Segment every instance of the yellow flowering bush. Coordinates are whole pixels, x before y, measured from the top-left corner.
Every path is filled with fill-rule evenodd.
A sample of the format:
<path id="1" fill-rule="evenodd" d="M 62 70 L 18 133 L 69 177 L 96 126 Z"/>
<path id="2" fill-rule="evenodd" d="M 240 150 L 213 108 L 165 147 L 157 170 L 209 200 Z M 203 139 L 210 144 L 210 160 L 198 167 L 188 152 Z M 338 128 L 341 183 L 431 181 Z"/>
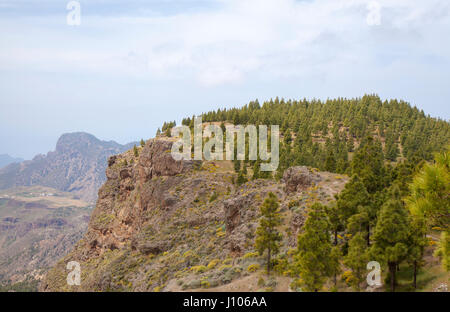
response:
<path id="1" fill-rule="evenodd" d="M 199 266 L 195 266 L 191 267 L 191 271 L 193 271 L 195 273 L 203 273 L 207 271 L 207 267 L 203 265 L 197 265 Z"/>
<path id="2" fill-rule="evenodd" d="M 248 272 L 253 273 L 257 271 L 258 269 L 259 271 L 260 265 L 258 264 L 252 264 L 248 266 L 247 269 Z"/>
<path id="3" fill-rule="evenodd" d="M 220 261 L 220 259 L 213 259 L 215 260 L 211 260 L 207 266 L 208 269 L 212 269 L 215 268 Z"/>
<path id="4" fill-rule="evenodd" d="M 247 259 L 257 257 L 259 255 L 258 252 L 248 252 L 250 253 L 246 253 L 243 257 L 243 259 Z"/>

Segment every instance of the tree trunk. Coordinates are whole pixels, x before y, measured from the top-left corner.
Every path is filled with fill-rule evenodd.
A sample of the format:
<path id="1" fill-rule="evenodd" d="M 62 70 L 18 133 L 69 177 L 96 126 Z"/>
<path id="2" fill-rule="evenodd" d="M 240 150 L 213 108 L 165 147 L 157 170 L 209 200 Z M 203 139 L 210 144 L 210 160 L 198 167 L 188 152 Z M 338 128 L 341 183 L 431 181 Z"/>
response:
<path id="1" fill-rule="evenodd" d="M 334 233 L 334 245 L 337 246 L 338 240 L 337 242 L 337 237 L 338 233 L 336 229 Z"/>
<path id="2" fill-rule="evenodd" d="M 389 264 L 390 278 L 391 292 L 395 292 L 395 283 L 396 267 L 396 263 L 394 262 L 392 262 L 390 263 Z"/>
<path id="3" fill-rule="evenodd" d="M 367 242 L 367 246 L 370 247 L 370 225 L 367 225 L 367 229 L 366 227 L 367 232 L 367 236 L 366 238 Z"/>
<path id="4" fill-rule="evenodd" d="M 416 290 L 417 288 L 417 262 L 415 259 L 414 264 L 414 276 L 413 285 Z"/>
<path id="5" fill-rule="evenodd" d="M 268 248 L 268 252 L 267 265 L 267 275 L 271 274 L 270 273 L 270 266 L 271 254 L 271 250 L 272 249 Z"/>

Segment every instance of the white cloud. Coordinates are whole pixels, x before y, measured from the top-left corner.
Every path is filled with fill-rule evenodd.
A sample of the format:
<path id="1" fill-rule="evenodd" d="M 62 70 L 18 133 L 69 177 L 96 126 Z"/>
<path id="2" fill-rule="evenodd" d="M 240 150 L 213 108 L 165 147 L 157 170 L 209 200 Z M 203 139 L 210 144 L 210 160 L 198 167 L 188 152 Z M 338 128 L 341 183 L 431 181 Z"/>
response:
<path id="1" fill-rule="evenodd" d="M 379 2 L 377 1 L 372 1 L 368 3 L 367 8 L 369 12 L 368 13 L 366 20 L 368 25 L 371 26 L 379 26 L 381 23 L 381 6 Z"/>
<path id="2" fill-rule="evenodd" d="M 58 0 L 0 0 L 0 133 L 16 134 L 2 140 L 3 152 L 33 156 L 37 151 L 45 152 L 53 148 L 54 141 L 62 132 L 84 130 L 123 142 L 153 135 L 163 120 L 171 120 L 213 109 L 243 104 L 256 98 L 263 100 L 276 96 L 288 98 L 303 98 L 352 97 L 374 92 L 385 98 L 397 97 L 409 101 L 435 116 L 449 118 L 450 42 L 449 0 L 376 0 L 380 5 L 379 25 L 375 27 L 367 25 L 369 0 L 116 0 L 97 0 L 81 1 L 81 26 L 67 27 L 65 3 Z M 45 144 L 33 137 L 32 144 L 18 144 L 31 134 L 47 137 Z"/>
<path id="3" fill-rule="evenodd" d="M 416 0 L 370 0 L 324 0 L 306 1 L 284 0 L 230 0 L 219 1 L 220 5 L 211 10 L 150 17 L 88 15 L 83 17 L 83 23 L 75 30 L 66 26 L 61 17 L 21 19 L 24 24 L 18 25 L 17 19 L 6 19 L 0 23 L 2 33 L 0 59 L 0 68 L 22 68 L 40 71 L 58 71 L 118 74 L 147 75 L 157 79 L 171 79 L 175 78 L 192 79 L 205 86 L 244 82 L 252 75 L 265 79 L 303 76 L 341 64 L 349 66 L 354 59 L 364 60 L 369 64 L 383 48 L 383 41 L 378 46 L 372 43 L 370 48 L 366 45 L 370 36 L 381 37 L 385 41 L 396 33 L 405 38 L 412 32 L 422 37 L 431 23 L 449 22 L 447 1 L 441 0 L 420 1 Z M 447 13 L 436 17 L 435 7 Z M 368 25 L 380 25 L 375 33 Z M 440 53 L 431 47 L 429 53 Z M 412 41 L 406 44 L 421 46 Z M 448 34 L 448 29 L 442 29 L 443 34 Z M 445 51 L 449 51 L 446 43 Z"/>

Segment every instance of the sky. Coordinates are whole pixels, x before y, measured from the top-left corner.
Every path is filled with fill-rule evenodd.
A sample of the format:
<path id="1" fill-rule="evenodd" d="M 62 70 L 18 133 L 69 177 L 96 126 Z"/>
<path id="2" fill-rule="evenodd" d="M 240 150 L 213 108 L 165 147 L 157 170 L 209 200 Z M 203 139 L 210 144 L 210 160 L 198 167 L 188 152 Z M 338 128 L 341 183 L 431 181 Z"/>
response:
<path id="1" fill-rule="evenodd" d="M 164 121 L 173 120 L 179 121 L 184 117 L 224 107 L 239 107 L 257 98 L 261 102 L 277 96 L 286 99 L 351 97 L 360 97 L 368 93 L 378 93 L 382 99 L 403 99 L 434 117 L 450 120 L 450 1 L 444 0 L 199 0 L 79 0 L 80 13 L 65 0 L 0 0 L 0 153 L 30 159 L 35 155 L 53 150 L 59 135 L 69 132 L 82 131 L 91 133 L 103 140 L 114 140 L 122 144 L 152 137 Z M 79 25 L 71 25 L 79 15 Z"/>

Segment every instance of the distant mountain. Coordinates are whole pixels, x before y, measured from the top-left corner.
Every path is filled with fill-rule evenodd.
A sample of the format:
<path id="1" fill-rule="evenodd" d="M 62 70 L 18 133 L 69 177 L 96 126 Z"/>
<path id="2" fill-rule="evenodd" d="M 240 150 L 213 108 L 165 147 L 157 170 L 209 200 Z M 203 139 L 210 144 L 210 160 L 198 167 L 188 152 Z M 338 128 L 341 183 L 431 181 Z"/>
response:
<path id="1" fill-rule="evenodd" d="M 21 158 L 16 158 L 9 156 L 11 155 L 5 154 L 0 154 L 0 168 L 2 168 L 12 163 L 19 163 L 23 161 L 25 160 Z"/>
<path id="2" fill-rule="evenodd" d="M 13 284 L 26 280 L 32 284 L 36 284 L 35 280 L 39 280 L 42 274 L 50 266 L 54 265 L 58 259 L 66 255 L 77 241 L 82 238 L 87 228 L 89 217 L 93 206 L 83 201 L 74 199 L 75 194 L 59 191 L 53 188 L 38 186 L 22 187 L 0 191 L 0 293 L 3 285 Z"/>
<path id="3" fill-rule="evenodd" d="M 121 153 L 131 148 L 136 143 L 130 143 L 126 145 L 122 145 L 112 141 L 102 141 L 90 134 L 81 132 L 73 133 L 63 134 L 57 142 L 55 151 L 50 152 L 45 155 L 37 155 L 31 161 L 27 161 L 11 164 L 0 170 L 0 189 L 6 189 L 14 187 L 40 185 L 54 188 L 61 191 L 70 192 L 76 195 L 85 201 L 92 202 L 96 200 L 99 187 L 105 182 L 106 178 L 104 173 L 107 166 L 107 160 L 109 156 Z"/>

